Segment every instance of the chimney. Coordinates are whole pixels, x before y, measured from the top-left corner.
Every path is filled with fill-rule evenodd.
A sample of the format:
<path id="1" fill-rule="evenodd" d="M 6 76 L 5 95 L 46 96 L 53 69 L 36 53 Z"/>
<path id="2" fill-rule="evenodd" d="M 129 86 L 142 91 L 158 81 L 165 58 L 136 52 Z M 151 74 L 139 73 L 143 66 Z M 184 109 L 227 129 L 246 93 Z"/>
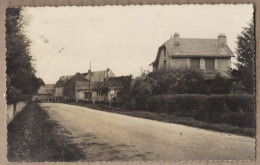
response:
<path id="1" fill-rule="evenodd" d="M 174 46 L 179 46 L 180 44 L 180 40 L 179 42 L 180 36 L 178 33 L 175 33 L 174 36 Z"/>
<path id="2" fill-rule="evenodd" d="M 218 37 L 218 46 L 222 47 L 226 46 L 227 42 L 226 36 L 223 34 L 219 34 Z"/>

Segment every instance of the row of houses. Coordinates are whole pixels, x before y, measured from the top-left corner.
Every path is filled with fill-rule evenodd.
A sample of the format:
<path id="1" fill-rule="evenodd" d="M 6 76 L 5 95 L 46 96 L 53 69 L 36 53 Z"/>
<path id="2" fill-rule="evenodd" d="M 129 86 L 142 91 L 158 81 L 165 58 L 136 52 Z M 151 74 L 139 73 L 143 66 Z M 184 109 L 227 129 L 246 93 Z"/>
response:
<path id="1" fill-rule="evenodd" d="M 107 101 L 112 99 L 116 100 L 120 100 L 129 95 L 130 88 L 132 77 L 131 75 L 126 76 L 122 76 L 116 77 L 112 70 L 108 68 L 109 69 L 98 71 L 93 71 L 89 70 L 88 72 L 84 73 L 76 73 L 75 75 L 71 75 L 61 76 L 58 81 L 54 84 L 47 84 L 39 89 L 38 93 L 35 97 L 35 100 L 40 100 L 44 102 L 59 102 L 65 100 L 74 101 L 78 102 L 79 101 Z M 47 89 L 52 86 L 52 90 Z"/>
<path id="2" fill-rule="evenodd" d="M 213 79 L 216 75 L 220 75 L 225 78 L 230 78 L 228 71 L 231 66 L 231 59 L 234 55 L 227 44 L 227 37 L 223 34 L 218 35 L 217 38 L 206 39 L 202 38 L 181 38 L 179 34 L 175 33 L 176 34 L 159 47 L 155 60 L 149 65 L 153 67 L 153 72 L 179 70 L 194 70 L 202 72 L 207 80 Z M 123 97 L 129 93 L 131 80 L 131 76 L 126 76 L 116 77 L 114 73 L 109 69 L 93 72 L 90 70 L 85 73 L 77 73 L 73 75 L 62 76 L 54 85 L 47 84 L 46 86 L 39 89 L 38 97 L 40 97 L 46 101 L 61 99 L 76 100 L 76 101 L 83 100 L 105 100 Z"/>

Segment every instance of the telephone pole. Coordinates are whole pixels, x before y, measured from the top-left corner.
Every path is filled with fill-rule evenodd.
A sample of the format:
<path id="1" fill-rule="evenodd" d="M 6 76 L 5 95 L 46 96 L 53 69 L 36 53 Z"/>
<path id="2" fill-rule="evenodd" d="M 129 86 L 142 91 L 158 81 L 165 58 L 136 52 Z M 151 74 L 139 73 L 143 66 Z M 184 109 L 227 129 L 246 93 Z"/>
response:
<path id="1" fill-rule="evenodd" d="M 90 67 L 88 75 L 89 73 L 89 100 L 90 102 L 91 95 L 90 86 L 91 72 L 91 60 L 90 63 Z"/>

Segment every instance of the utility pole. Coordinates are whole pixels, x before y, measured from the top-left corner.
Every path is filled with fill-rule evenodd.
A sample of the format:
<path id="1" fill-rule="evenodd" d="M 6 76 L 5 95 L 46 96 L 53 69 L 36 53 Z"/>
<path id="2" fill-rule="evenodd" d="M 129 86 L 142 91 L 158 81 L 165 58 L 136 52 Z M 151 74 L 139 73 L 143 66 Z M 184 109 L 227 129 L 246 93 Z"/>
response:
<path id="1" fill-rule="evenodd" d="M 90 67 L 88 75 L 89 73 L 89 102 L 90 100 L 91 94 L 90 87 L 90 83 L 91 79 L 90 81 L 91 77 L 91 60 L 90 63 Z"/>

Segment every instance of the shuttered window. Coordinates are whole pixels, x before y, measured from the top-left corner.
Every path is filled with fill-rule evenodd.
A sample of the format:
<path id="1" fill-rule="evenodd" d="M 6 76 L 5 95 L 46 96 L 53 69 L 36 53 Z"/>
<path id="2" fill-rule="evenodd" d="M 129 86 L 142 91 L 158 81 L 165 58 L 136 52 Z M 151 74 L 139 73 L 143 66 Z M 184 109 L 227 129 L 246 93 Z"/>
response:
<path id="1" fill-rule="evenodd" d="M 215 69 L 214 63 L 214 59 L 212 58 L 206 58 L 205 61 L 205 68 L 208 69 Z"/>

